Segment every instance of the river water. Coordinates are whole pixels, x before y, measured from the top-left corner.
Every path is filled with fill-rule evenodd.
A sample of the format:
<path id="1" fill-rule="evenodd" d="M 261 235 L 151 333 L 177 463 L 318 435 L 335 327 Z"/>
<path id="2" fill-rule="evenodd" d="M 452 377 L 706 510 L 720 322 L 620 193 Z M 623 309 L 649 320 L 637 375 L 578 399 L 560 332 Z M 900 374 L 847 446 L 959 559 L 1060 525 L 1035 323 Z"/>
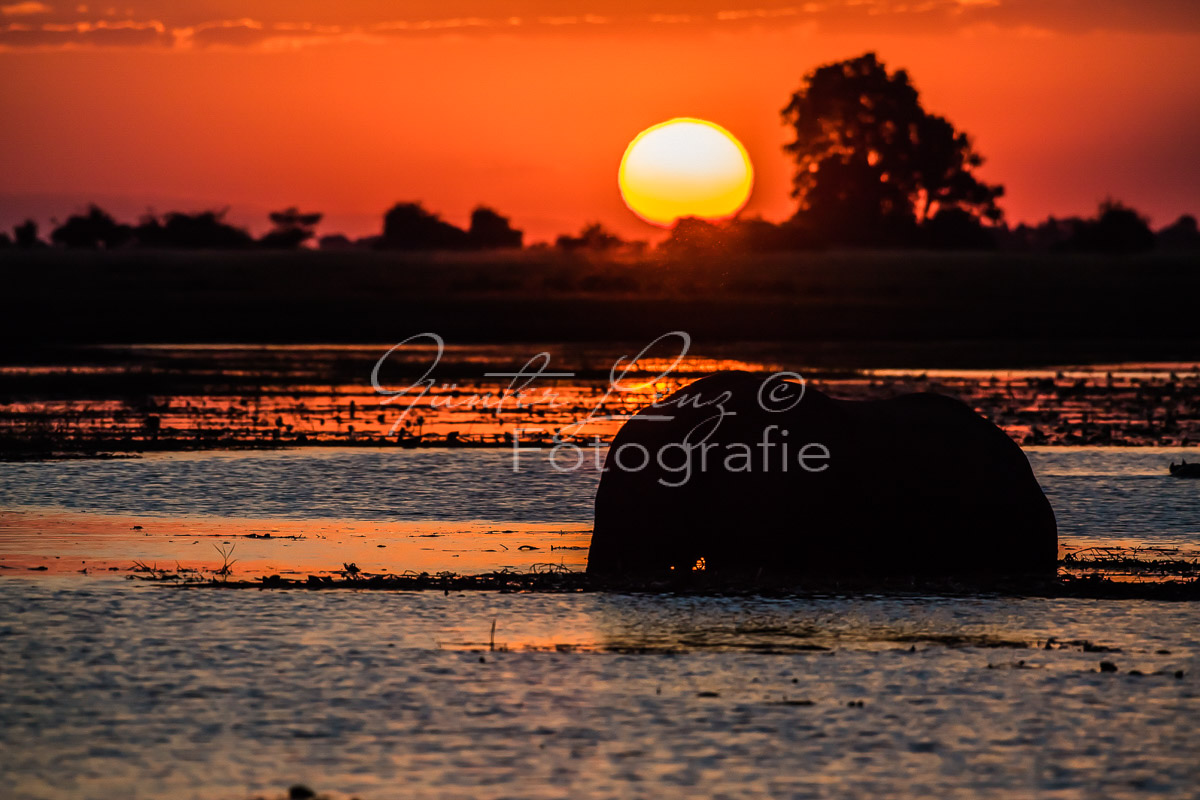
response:
<path id="1" fill-rule="evenodd" d="M 557 471 L 540 451 L 530 452 L 515 473 L 508 450 L 311 449 L 273 452 L 165 454 L 133 459 L 0 463 L 0 731 L 0 769 L 6 798 L 239 798 L 280 795 L 293 782 L 368 800 L 380 798 L 631 797 L 1191 797 L 1200 781 L 1200 748 L 1192 731 L 1200 713 L 1200 609 L 1191 603 L 993 597 L 869 596 L 709 598 L 652 595 L 234 591 L 181 588 L 123 580 L 132 559 L 211 567 L 217 547 L 234 546 L 237 575 L 336 568 L 348 560 L 378 571 L 520 569 L 541 561 L 584 567 L 596 470 Z M 1143 448 L 1029 448 L 1030 460 L 1055 508 L 1066 548 L 1116 544 L 1190 550 L 1200 538 L 1200 484 L 1167 478 L 1165 466 L 1188 450 Z"/>

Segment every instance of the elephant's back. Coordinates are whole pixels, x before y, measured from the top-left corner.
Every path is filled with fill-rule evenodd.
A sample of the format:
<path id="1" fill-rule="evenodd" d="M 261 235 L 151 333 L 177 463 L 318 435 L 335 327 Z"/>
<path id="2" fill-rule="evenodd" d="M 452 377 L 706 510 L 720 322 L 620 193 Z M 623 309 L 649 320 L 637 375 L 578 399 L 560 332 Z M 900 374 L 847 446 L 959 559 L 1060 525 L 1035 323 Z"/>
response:
<path id="1" fill-rule="evenodd" d="M 1058 554 L 1054 516 L 1020 448 L 1001 430 L 953 397 L 916 393 L 872 402 L 841 401 L 794 386 L 774 395 L 762 378 L 744 373 L 720 373 L 689 385 L 627 423 L 613 442 L 598 490 L 589 572 L 661 571 L 697 563 L 740 571 L 889 571 L 946 573 L 1052 571 Z M 683 459 L 683 451 L 708 458 L 684 474 L 656 457 L 665 451 Z M 702 440 L 708 452 L 685 447 Z M 712 430 L 705 428 L 718 413 L 722 417 Z M 805 461 L 805 451 L 820 457 Z"/>

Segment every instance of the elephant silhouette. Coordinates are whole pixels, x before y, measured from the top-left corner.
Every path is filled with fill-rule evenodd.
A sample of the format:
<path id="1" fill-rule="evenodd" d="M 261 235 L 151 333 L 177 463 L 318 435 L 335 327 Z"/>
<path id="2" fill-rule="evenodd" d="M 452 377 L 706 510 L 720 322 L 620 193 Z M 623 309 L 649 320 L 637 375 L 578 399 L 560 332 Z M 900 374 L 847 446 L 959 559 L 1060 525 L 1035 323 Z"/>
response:
<path id="1" fill-rule="evenodd" d="M 623 425 L 609 449 L 595 501 L 594 531 L 589 551 L 588 574 L 606 576 L 650 576 L 702 569 L 728 575 L 794 574 L 826 578 L 848 577 L 1054 575 L 1057 562 L 1057 529 L 1054 513 L 1021 449 L 1003 431 L 954 398 L 925 392 L 876 401 L 840 401 L 795 381 L 731 371 L 706 376 L 641 411 Z"/>

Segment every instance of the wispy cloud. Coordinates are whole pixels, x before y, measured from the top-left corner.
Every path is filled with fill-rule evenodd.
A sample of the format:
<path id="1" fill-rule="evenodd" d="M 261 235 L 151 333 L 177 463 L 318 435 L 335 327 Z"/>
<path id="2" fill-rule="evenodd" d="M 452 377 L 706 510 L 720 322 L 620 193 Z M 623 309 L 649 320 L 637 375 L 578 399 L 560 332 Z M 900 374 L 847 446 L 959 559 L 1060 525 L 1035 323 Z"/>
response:
<path id="1" fill-rule="evenodd" d="M 160 21 L 110 21 L 102 20 L 95 22 L 63 23 L 50 23 L 38 26 L 16 23 L 0 27 L 0 48 L 36 48 L 65 49 L 123 47 L 165 47 L 171 43 L 165 27 Z"/>
<path id="2" fill-rule="evenodd" d="M 0 14 L 7 17 L 43 14 L 49 13 L 53 11 L 52 7 L 40 2 L 20 2 L 17 3 L 0 6 Z"/>
<path id="3" fill-rule="evenodd" d="M 781 8 L 760 8 L 719 11 L 715 16 L 717 21 L 733 21 L 753 19 L 769 19 L 799 15 L 802 9 L 795 7 L 783 7 Z"/>
<path id="4" fill-rule="evenodd" d="M 396 20 L 380 22 L 369 27 L 370 32 L 381 33 L 396 33 L 440 31 L 477 28 L 487 28 L 496 27 L 501 21 L 480 17 L 451 17 L 453 18 L 414 20 Z"/>
<path id="5" fill-rule="evenodd" d="M 310 7 L 314 20 L 287 18 L 294 4 L 244 4 L 237 0 L 140 0 L 136 8 L 152 22 L 112 22 L 116 9 L 78 5 L 56 9 L 42 2 L 21 2 L 0 6 L 10 24 L 0 26 L 0 50 L 24 48 L 151 47 L 191 50 L 210 48 L 282 49 L 332 43 L 384 43 L 408 36 L 531 35 L 571 35 L 572 31 L 610 35 L 634 31 L 763 28 L 811 32 L 815 25 L 825 32 L 955 34 L 993 31 L 1025 36 L 1039 36 L 1102 30 L 1200 33 L 1200 5 L 1194 0 L 1142 0 L 1136 6 L 1123 0 L 1092 0 L 1085 6 L 1074 0 L 750 0 L 743 5 L 734 0 L 697 0 L 685 5 L 675 0 L 649 0 L 633 12 L 627 0 L 512 0 L 500 16 L 491 0 L 416 0 L 403 4 L 411 16 L 387 16 L 378 2 L 348 0 L 334 7 Z M 232 11 L 226 19 L 207 19 L 197 15 L 214 11 Z M 239 7 L 257 9 L 254 18 L 237 15 Z M 99 22 L 89 21 L 90 15 L 108 18 Z"/>

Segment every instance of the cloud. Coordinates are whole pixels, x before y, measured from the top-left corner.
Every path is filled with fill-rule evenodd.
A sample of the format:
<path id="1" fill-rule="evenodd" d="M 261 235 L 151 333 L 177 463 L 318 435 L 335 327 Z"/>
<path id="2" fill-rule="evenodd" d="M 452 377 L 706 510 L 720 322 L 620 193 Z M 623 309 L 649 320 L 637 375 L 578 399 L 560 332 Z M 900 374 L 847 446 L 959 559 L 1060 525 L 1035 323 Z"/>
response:
<path id="1" fill-rule="evenodd" d="M 180 48 L 203 47 L 225 47 L 242 48 L 255 46 L 263 42 L 269 33 L 262 22 L 244 17 L 244 19 L 214 21 L 191 27 L 173 29 L 174 45 Z"/>
<path id="2" fill-rule="evenodd" d="M 1104 31 L 1151 33 L 1200 33 L 1200 4 L 1194 0 L 1090 0 L 1086 5 L 1074 0 L 746 0 L 655 0 L 634 4 L 627 0 L 511 0 L 499 15 L 492 0 L 412 0 L 402 5 L 407 14 L 397 18 L 394 5 L 375 0 L 348 0 L 336 5 L 307 1 L 248 4 L 245 0 L 139 0 L 138 11 L 161 23 L 89 23 L 87 4 L 57 10 L 41 2 L 18 2 L 0 7 L 7 18 L 37 15 L 45 24 L 14 23 L 0 27 L 0 48 L 10 50 L 22 47 L 169 47 L 182 50 L 213 48 L 280 49 L 327 43 L 381 43 L 408 36 L 567 35 L 616 35 L 650 31 L 729 30 L 750 27 L 790 31 L 811 30 L 816 24 L 825 33 L 956 35 L 993 31 L 1020 36 L 1070 34 Z M 238 14 L 252 7 L 256 13 L 253 19 Z"/>
<path id="3" fill-rule="evenodd" d="M 0 49 L 24 48 L 67 49 L 117 47 L 127 48 L 142 47 L 167 47 L 171 42 L 164 25 L 157 21 L 100 21 L 95 23 L 85 22 L 70 24 L 47 24 L 36 26 L 13 24 L 0 28 Z"/>
<path id="4" fill-rule="evenodd" d="M 0 6 L 0 13 L 4 16 L 21 16 L 43 14 L 50 13 L 53 9 L 49 6 L 40 2 L 19 2 L 12 4 L 4 5 Z"/>

